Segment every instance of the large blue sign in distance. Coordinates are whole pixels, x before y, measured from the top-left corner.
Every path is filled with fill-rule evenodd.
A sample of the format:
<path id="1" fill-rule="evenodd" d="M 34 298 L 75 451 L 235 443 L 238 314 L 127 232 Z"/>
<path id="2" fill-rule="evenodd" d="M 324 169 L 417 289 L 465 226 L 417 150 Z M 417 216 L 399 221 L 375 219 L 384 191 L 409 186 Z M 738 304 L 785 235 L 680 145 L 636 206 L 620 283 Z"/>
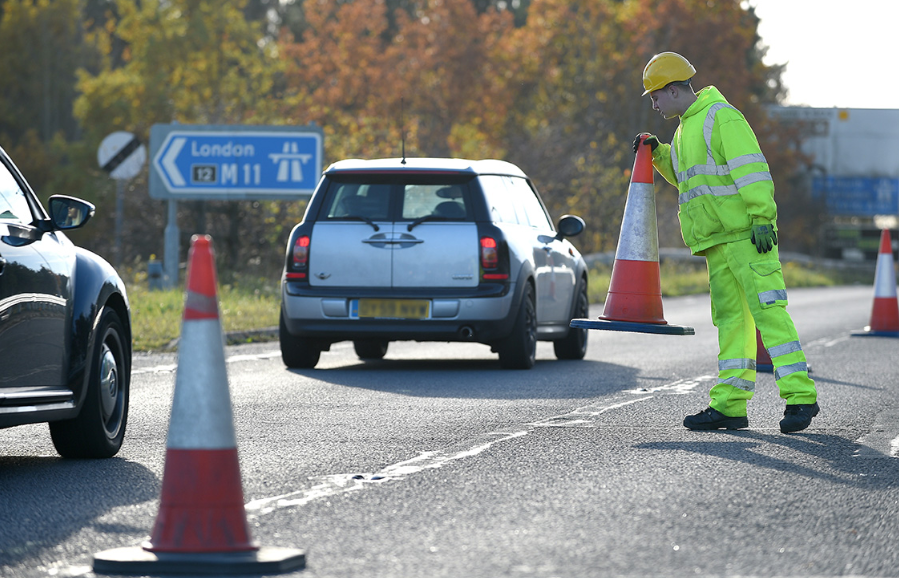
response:
<path id="1" fill-rule="evenodd" d="M 812 178 L 812 198 L 823 199 L 830 214 L 835 215 L 870 216 L 879 215 L 894 215 L 899 214 L 899 179 L 887 178 L 825 176 Z"/>
<path id="2" fill-rule="evenodd" d="M 154 125 L 151 130 L 151 148 L 152 164 L 150 188 L 151 197 L 169 199 L 294 199 L 310 196 L 321 177 L 322 163 L 322 133 L 319 127 L 249 126 L 227 125 L 172 125 Z"/>

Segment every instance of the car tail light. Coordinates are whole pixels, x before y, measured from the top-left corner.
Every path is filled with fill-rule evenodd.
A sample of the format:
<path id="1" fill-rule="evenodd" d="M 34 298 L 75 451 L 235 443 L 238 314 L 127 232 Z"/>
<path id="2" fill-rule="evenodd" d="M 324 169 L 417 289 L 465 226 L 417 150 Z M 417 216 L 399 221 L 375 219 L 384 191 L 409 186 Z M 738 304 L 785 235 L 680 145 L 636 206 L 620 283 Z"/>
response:
<path id="1" fill-rule="evenodd" d="M 308 264 L 310 238 L 307 234 L 297 237 L 293 247 L 292 258 L 292 268 L 300 271 L 295 273 L 288 273 L 288 278 L 305 278 L 306 274 L 305 270 Z"/>
<path id="2" fill-rule="evenodd" d="M 499 271 L 500 260 L 499 255 L 499 250 L 497 242 L 494 238 L 485 236 L 480 239 L 480 256 L 482 272 L 482 278 L 485 280 L 503 280 L 508 279 L 508 274 Z"/>

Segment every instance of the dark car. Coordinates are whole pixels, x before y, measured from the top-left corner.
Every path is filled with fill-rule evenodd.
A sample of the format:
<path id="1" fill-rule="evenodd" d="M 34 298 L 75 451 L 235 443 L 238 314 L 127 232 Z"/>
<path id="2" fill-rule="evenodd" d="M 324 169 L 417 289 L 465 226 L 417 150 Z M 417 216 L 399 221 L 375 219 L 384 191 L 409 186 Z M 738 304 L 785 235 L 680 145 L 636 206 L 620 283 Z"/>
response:
<path id="1" fill-rule="evenodd" d="M 117 454 L 123 441 L 128 413 L 131 359 L 131 320 L 125 285 L 112 266 L 96 254 L 75 246 L 62 231 L 83 226 L 95 212 L 92 203 L 66 196 L 51 196 L 48 202 L 49 215 L 5 151 L 0 148 L 0 428 L 48 421 L 53 444 L 61 456 L 77 458 L 105 458 Z"/>
<path id="2" fill-rule="evenodd" d="M 329 166 L 310 200 L 303 222 L 295 227 L 289 239 L 283 276 L 280 336 L 282 359 L 289 368 L 311 368 L 334 341 L 352 340 L 361 359 L 382 359 L 391 341 L 473 341 L 491 346 L 504 368 L 527 369 L 534 365 L 537 340 L 551 341 L 559 359 L 583 359 L 587 345 L 587 330 L 570 328 L 571 318 L 587 316 L 587 268 L 583 258 L 568 238 L 582 233 L 585 223 L 578 216 L 563 216 L 555 228 L 532 182 L 519 167 L 505 161 L 429 158 L 415 159 L 344 160 Z"/>

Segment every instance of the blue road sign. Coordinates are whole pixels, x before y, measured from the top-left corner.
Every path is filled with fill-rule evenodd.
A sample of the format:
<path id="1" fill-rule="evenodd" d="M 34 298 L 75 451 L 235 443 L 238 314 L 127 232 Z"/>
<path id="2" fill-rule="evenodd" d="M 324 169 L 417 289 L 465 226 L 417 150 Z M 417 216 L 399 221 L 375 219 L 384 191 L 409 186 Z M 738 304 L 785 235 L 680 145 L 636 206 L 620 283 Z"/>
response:
<path id="1" fill-rule="evenodd" d="M 164 199 L 296 199 L 310 196 L 321 177 L 323 141 L 321 127 L 250 126 L 240 125 L 171 125 L 153 125 L 151 132 L 151 147 L 152 166 L 150 184 L 150 197 Z"/>
<path id="2" fill-rule="evenodd" d="M 812 197 L 819 199 L 823 198 L 830 214 L 837 215 L 870 216 L 877 215 L 896 215 L 899 210 L 899 179 L 891 178 L 826 176 L 812 178 Z"/>

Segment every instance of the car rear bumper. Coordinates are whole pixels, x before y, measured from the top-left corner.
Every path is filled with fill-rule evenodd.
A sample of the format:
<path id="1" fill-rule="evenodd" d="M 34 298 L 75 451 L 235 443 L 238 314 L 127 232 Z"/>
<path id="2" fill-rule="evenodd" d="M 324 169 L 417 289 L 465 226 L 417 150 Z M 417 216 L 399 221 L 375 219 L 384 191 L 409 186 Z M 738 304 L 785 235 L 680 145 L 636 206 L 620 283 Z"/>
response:
<path id="1" fill-rule="evenodd" d="M 510 335 L 514 323 L 516 294 L 514 284 L 476 289 L 466 292 L 435 292 L 425 293 L 421 290 L 384 293 L 347 289 L 321 296 L 316 289 L 289 283 L 282 283 L 282 310 L 286 327 L 292 335 L 332 342 L 347 340 L 374 338 L 396 341 L 403 340 L 428 341 L 471 341 L 489 343 Z M 424 319 L 367 318 L 354 318 L 354 302 L 361 298 L 428 300 L 429 317 Z"/>

